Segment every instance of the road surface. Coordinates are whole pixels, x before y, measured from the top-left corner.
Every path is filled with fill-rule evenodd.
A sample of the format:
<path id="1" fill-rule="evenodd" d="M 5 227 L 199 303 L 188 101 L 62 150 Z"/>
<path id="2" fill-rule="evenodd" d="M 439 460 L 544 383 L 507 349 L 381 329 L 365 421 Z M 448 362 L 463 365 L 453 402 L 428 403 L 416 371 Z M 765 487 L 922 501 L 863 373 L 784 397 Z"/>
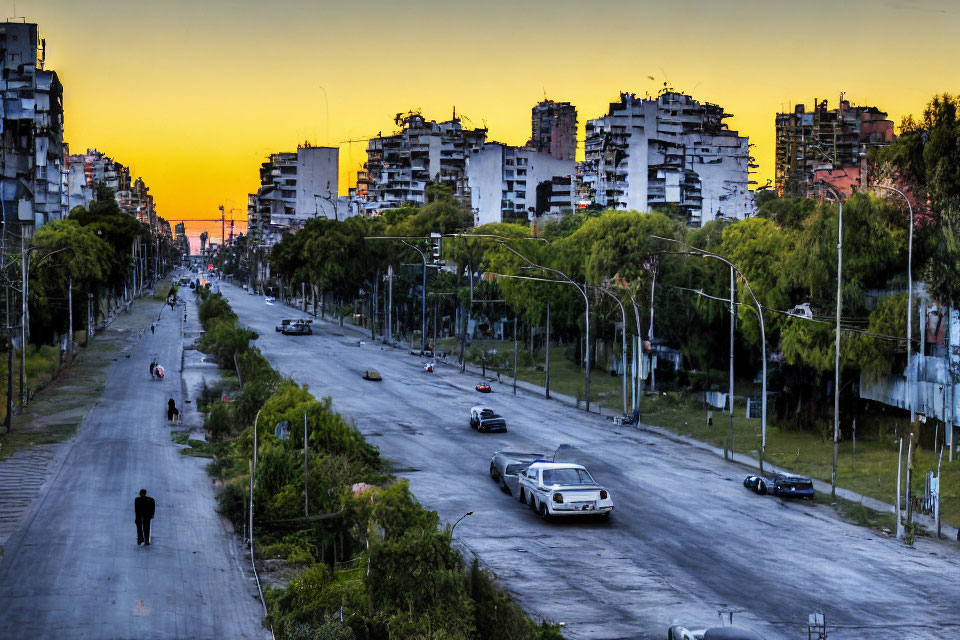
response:
<path id="1" fill-rule="evenodd" d="M 284 336 L 273 330 L 280 319 L 305 314 L 226 284 L 221 289 L 242 321 L 260 333 L 257 345 L 280 372 L 306 384 L 317 397 L 332 396 L 334 408 L 348 417 L 393 465 L 397 476 L 408 478 L 419 501 L 451 523 L 468 511 L 475 512 L 456 527 L 455 539 L 493 571 L 531 615 L 563 623 L 568 638 L 663 638 L 669 625 L 716 626 L 720 607 L 735 609 L 734 623 L 753 628 L 770 640 L 806 638 L 807 614 L 825 612 L 831 640 L 944 638 L 960 634 L 960 565 L 955 544 L 921 539 L 913 550 L 876 532 L 840 521 L 829 507 L 758 496 L 741 486 L 746 471 L 698 448 L 634 428 L 616 428 L 609 420 L 523 392 L 514 397 L 509 386 L 495 384 L 492 395 L 475 393 L 476 376 L 461 375 L 456 367 L 441 365 L 433 375 L 422 371 L 422 359 L 371 343 L 357 347 L 358 331 L 317 321 L 313 336 Z M 543 522 L 488 478 L 489 459 L 495 450 L 539 451 L 559 449 L 561 458 L 583 463 L 611 492 L 617 508 L 608 522 Z M 490 406 L 507 418 L 509 433 L 483 435 L 468 428 L 469 408 L 477 403 Z M 363 370 L 373 367 L 384 375 L 381 384 L 361 380 Z"/>
<path id="2" fill-rule="evenodd" d="M 203 468 L 208 461 L 179 455 L 180 447 L 171 442 L 165 409 L 168 397 L 180 399 L 181 313 L 165 309 L 154 335 L 149 330 L 149 317 L 155 318 L 161 305 L 140 301 L 130 315 L 121 315 L 114 325 L 130 324 L 135 316 L 142 324 L 123 327 L 130 336 L 129 344 L 112 369 L 103 394 L 84 421 L 73 442 L 66 444 L 58 467 L 16 532 L 7 542 L 0 572 L 0 638 L 141 639 L 263 639 L 271 636 L 260 624 L 263 609 L 245 569 L 236 541 L 217 515 L 211 480 Z M 133 501 L 141 487 L 157 500 L 151 546 L 137 546 Z M 152 381 L 147 367 L 154 356 L 167 371 L 164 381 Z M 138 337 L 139 328 L 147 328 L 141 341 Z M 195 311 L 187 324 L 195 323 Z"/>

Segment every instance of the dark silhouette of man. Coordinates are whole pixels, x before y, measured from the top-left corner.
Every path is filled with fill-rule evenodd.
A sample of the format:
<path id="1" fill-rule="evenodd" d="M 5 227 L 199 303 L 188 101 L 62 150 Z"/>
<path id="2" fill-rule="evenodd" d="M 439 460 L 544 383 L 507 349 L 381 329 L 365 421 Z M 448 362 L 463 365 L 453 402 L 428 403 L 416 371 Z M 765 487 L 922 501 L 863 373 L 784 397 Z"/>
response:
<path id="1" fill-rule="evenodd" d="M 175 401 L 172 397 L 168 401 L 167 416 L 168 414 L 168 422 L 173 421 L 175 417 L 179 417 L 179 411 L 176 406 Z"/>
<path id="2" fill-rule="evenodd" d="M 150 375 L 152 379 L 154 376 L 154 371 L 157 364 L 156 360 L 152 360 L 150 364 Z"/>
<path id="3" fill-rule="evenodd" d="M 138 545 L 150 545 L 150 522 L 154 515 L 155 511 L 155 502 L 152 497 L 148 497 L 146 489 L 140 489 L 139 496 L 135 500 L 135 523 L 137 527 Z"/>

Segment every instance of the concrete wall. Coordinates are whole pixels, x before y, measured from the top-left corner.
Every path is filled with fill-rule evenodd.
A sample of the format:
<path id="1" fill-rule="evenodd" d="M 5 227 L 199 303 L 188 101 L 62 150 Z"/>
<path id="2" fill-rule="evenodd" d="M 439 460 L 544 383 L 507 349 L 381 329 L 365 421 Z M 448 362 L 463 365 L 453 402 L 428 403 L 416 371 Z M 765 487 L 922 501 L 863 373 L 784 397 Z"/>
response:
<path id="1" fill-rule="evenodd" d="M 305 220 L 317 216 L 334 219 L 336 210 L 334 204 L 325 198 L 336 201 L 338 194 L 338 165 L 339 149 L 331 147 L 299 147 L 297 153 L 296 215 L 298 219 Z"/>
<path id="2" fill-rule="evenodd" d="M 479 225 L 501 221 L 501 199 L 503 187 L 503 166 L 504 146 L 496 143 L 488 143 L 482 150 L 469 155 L 466 162 L 466 173 L 468 185 L 471 193 L 471 208 L 474 212 L 475 225 Z"/>

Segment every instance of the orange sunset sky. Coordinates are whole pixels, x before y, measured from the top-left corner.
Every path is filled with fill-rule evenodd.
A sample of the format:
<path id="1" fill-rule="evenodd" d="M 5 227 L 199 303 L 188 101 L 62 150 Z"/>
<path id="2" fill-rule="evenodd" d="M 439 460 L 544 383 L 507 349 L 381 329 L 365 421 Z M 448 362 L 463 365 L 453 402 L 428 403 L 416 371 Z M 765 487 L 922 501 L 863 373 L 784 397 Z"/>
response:
<path id="1" fill-rule="evenodd" d="M 897 123 L 904 114 L 920 113 L 933 93 L 958 91 L 957 36 L 960 31 L 959 0 L 576 0 L 351 0 L 347 2 L 297 0 L 0 0 L 6 15 L 38 23 L 47 43 L 47 68 L 57 71 L 64 86 L 66 140 L 74 153 L 95 147 L 131 167 L 150 187 L 160 215 L 170 221 L 218 217 L 220 204 L 246 223 L 246 195 L 257 189 L 259 164 L 272 152 L 295 150 L 298 142 L 341 147 L 341 193 L 352 183 L 365 157 L 365 144 L 342 142 L 394 131 L 393 115 L 418 107 L 430 119 L 448 119 L 454 107 L 475 126 L 488 126 L 490 139 L 522 145 L 530 135 L 530 107 L 544 97 L 577 105 L 581 140 L 586 119 L 601 116 L 620 91 L 656 93 L 665 83 L 698 99 L 718 103 L 735 116 L 726 122 L 750 138 L 759 169 L 754 178 L 761 185 L 773 176 L 774 113 L 826 97 L 834 107 L 842 91 L 853 104 L 877 105 Z M 208 224 L 212 240 L 219 241 L 220 222 Z M 203 223 L 188 225 L 195 234 Z"/>

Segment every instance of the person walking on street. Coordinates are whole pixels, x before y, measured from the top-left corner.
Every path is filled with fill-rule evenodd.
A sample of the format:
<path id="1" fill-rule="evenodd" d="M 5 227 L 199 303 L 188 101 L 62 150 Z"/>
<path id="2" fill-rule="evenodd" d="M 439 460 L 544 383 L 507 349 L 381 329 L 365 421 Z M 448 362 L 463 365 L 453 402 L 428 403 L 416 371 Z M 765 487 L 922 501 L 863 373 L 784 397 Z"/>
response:
<path id="1" fill-rule="evenodd" d="M 138 545 L 142 544 L 148 546 L 151 544 L 150 539 L 150 525 L 155 512 L 155 502 L 152 497 L 148 497 L 146 489 L 140 489 L 139 496 L 135 500 L 135 523 L 137 527 Z"/>
<path id="2" fill-rule="evenodd" d="M 168 418 L 168 422 L 174 421 L 175 418 L 179 419 L 179 411 L 176 406 L 175 401 L 172 397 L 168 401 L 167 414 Z"/>
<path id="3" fill-rule="evenodd" d="M 152 359 L 150 365 L 150 375 L 152 379 L 154 376 L 154 371 L 158 363 L 157 363 L 155 359 Z"/>

